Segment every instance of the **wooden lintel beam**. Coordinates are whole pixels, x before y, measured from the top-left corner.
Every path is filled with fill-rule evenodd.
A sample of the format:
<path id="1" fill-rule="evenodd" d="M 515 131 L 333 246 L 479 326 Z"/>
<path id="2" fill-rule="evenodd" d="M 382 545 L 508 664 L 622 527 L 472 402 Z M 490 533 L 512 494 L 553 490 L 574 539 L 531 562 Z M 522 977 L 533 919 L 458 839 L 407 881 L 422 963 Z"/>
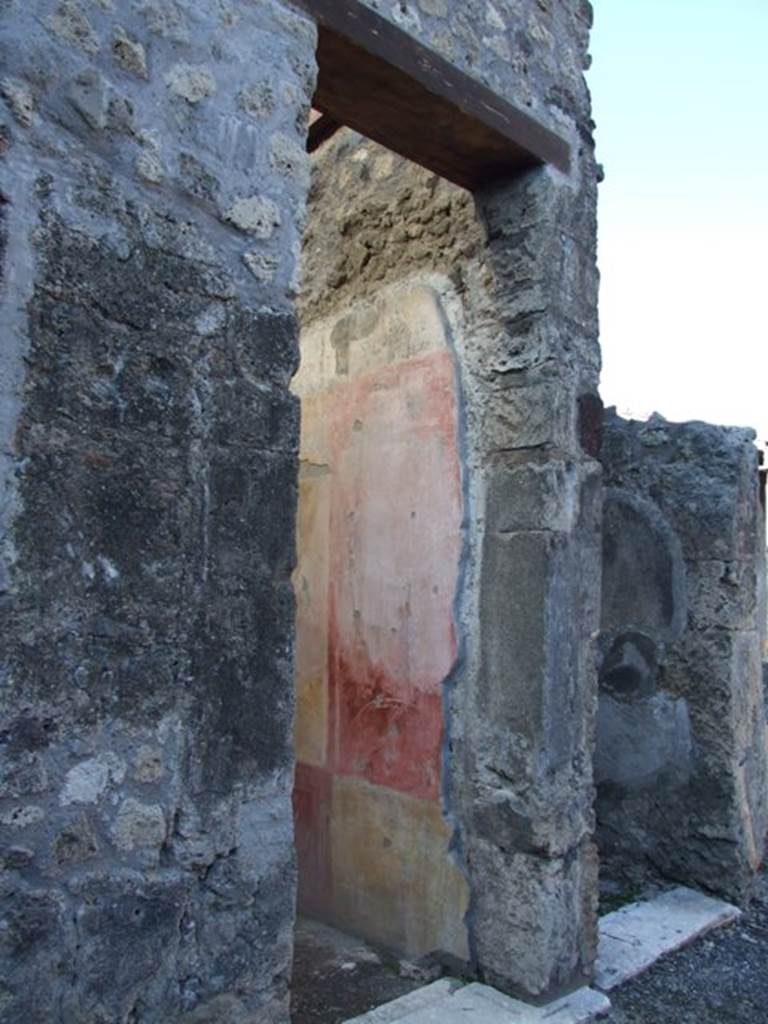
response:
<path id="1" fill-rule="evenodd" d="M 328 116 L 471 191 L 533 166 L 549 163 L 567 173 L 570 168 L 570 146 L 565 140 L 420 43 L 359 0 L 295 0 L 318 24 L 318 85 L 312 105 Z"/>
<path id="2" fill-rule="evenodd" d="M 331 138 L 339 129 L 343 127 L 342 123 L 322 112 L 320 116 L 313 120 L 310 124 L 308 132 L 307 145 L 307 151 L 311 153 L 315 152 L 323 143 Z"/>

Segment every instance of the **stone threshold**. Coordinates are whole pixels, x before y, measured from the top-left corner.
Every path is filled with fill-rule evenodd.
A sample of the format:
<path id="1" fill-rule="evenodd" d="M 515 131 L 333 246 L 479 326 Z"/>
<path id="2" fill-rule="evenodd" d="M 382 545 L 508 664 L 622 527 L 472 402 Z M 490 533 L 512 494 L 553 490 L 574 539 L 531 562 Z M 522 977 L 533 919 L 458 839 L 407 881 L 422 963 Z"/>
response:
<path id="1" fill-rule="evenodd" d="M 715 928 L 734 922 L 741 916 L 740 908 L 684 887 L 676 887 L 649 900 L 632 903 L 602 917 L 599 923 L 598 955 L 595 967 L 595 988 L 583 988 L 547 1004 L 535 1006 L 510 997 L 488 986 L 476 983 L 466 984 L 454 979 L 443 978 L 350 1020 L 344 1024 L 587 1024 L 610 1011 L 610 1001 L 605 993 L 643 972 L 661 957 L 682 947 Z"/>
<path id="2" fill-rule="evenodd" d="M 477 983 L 463 984 L 452 979 L 442 979 L 346 1022 L 346 1024 L 585 1024 L 608 1011 L 611 1003 L 604 994 L 588 988 L 583 988 L 551 1003 L 535 1006 L 516 1000 L 488 986 Z"/>
<path id="3" fill-rule="evenodd" d="M 603 991 L 607 992 L 643 972 L 661 957 L 679 949 L 715 928 L 734 922 L 741 916 L 740 908 L 685 887 L 676 887 L 649 900 L 629 904 L 602 917 L 599 923 L 599 939 L 594 984 Z"/>

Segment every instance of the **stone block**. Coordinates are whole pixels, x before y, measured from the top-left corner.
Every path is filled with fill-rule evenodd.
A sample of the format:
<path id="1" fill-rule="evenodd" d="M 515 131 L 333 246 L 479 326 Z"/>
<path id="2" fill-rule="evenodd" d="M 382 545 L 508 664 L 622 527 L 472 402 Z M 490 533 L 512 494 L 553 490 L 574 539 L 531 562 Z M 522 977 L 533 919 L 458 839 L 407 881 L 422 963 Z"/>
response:
<path id="1" fill-rule="evenodd" d="M 523 386 L 513 386 L 490 389 L 483 395 L 482 416 L 482 444 L 485 451 L 490 454 L 553 448 L 568 450 L 572 447 L 575 415 L 575 399 L 567 386 L 555 379 Z"/>
<path id="2" fill-rule="evenodd" d="M 736 907 L 683 887 L 677 887 L 646 902 L 632 903 L 600 918 L 598 956 L 595 967 L 595 984 L 601 989 L 608 991 L 638 975 L 662 956 L 678 949 L 711 930 L 737 920 L 742 912 Z"/>
<path id="3" fill-rule="evenodd" d="M 564 858 L 547 858 L 500 848 L 491 842 L 474 839 L 468 852 L 470 873 L 473 883 L 474 949 L 486 982 L 504 991 L 524 991 L 536 997 L 559 987 L 589 980 L 597 942 L 596 928 L 597 856 L 591 840 L 586 839 Z"/>
<path id="4" fill-rule="evenodd" d="M 584 474 L 577 463 L 553 460 L 540 462 L 532 461 L 500 468 L 492 474 L 488 482 L 487 513 L 489 528 L 499 533 L 530 531 L 547 531 L 567 533 L 575 527 L 580 505 L 580 489 Z"/>
<path id="5" fill-rule="evenodd" d="M 389 1002 L 381 1005 L 357 1017 L 348 1020 L 345 1024 L 393 1024 L 424 1008 L 445 1003 L 445 998 L 461 987 L 461 982 L 450 978 L 440 978 L 440 979 Z"/>
<path id="6" fill-rule="evenodd" d="M 488 986 L 475 983 L 463 986 L 449 979 L 444 979 L 351 1020 L 345 1024 L 396 1024 L 401 1021 L 410 1024 L 511 1024 L 585 1024 L 609 1011 L 610 1004 L 605 995 L 588 988 L 582 988 L 557 1000 L 539 1005 L 532 1005 L 510 997 Z"/>

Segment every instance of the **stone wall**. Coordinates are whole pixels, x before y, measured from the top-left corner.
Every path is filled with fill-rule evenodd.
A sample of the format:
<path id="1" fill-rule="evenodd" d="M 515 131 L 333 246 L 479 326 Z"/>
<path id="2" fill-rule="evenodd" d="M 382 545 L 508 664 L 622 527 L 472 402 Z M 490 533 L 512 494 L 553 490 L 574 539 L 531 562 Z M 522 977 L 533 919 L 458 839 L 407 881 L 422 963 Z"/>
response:
<path id="1" fill-rule="evenodd" d="M 290 810 L 294 537 L 299 410 L 287 387 L 298 360 L 293 305 L 307 178 L 303 142 L 314 79 L 315 26 L 286 3 L 176 0 L 4 0 L 1 31 L 0 216 L 2 226 L 3 692 L 3 1014 L 23 1020 L 286 1021 L 294 884 Z M 583 978 L 593 960 L 595 864 L 591 838 L 591 756 L 593 685 L 589 644 L 597 610 L 597 470 L 587 438 L 599 364 L 596 341 L 595 190 L 589 99 L 583 79 L 591 11 L 585 0 L 425 0 L 374 4 L 386 15 L 566 135 L 575 153 L 571 176 L 543 168 L 457 204 L 477 220 L 468 230 L 478 256 L 462 273 L 471 299 L 463 345 L 466 551 L 457 629 L 456 664 L 446 687 L 442 810 L 469 883 L 468 944 L 477 973 L 503 986 L 538 993 Z M 314 291 L 328 287 L 331 260 L 318 257 L 307 269 Z"/>
<path id="2" fill-rule="evenodd" d="M 6 1021 L 287 1021 L 295 874 L 291 818 L 294 517 L 299 426 L 298 405 L 287 389 L 298 355 L 292 296 L 308 169 L 302 146 L 314 75 L 315 26 L 280 3 L 80 2 L 76 0 L 13 0 L 3 4 L 0 186 L 6 243 L 2 272 L 2 697 L 0 800 L 3 917 L 0 1016 Z"/>
<path id="3" fill-rule="evenodd" d="M 589 0 L 425 0 L 362 0 L 365 4 L 393 22 L 466 73 L 487 85 L 494 93 L 527 110 L 538 120 L 553 130 L 583 139 L 589 146 L 589 100 L 582 72 L 589 59 L 587 55 L 588 35 L 592 22 L 592 7 Z"/>
<path id="4" fill-rule="evenodd" d="M 764 621 L 765 539 L 756 447 L 752 431 L 714 427 L 700 423 L 672 424 L 655 415 L 646 423 L 629 422 L 608 414 L 602 454 L 606 482 L 599 722 L 596 764 L 598 831 L 604 872 L 620 879 L 638 879 L 653 871 L 740 900 L 745 899 L 763 855 L 768 813 L 765 713 L 761 674 Z"/>

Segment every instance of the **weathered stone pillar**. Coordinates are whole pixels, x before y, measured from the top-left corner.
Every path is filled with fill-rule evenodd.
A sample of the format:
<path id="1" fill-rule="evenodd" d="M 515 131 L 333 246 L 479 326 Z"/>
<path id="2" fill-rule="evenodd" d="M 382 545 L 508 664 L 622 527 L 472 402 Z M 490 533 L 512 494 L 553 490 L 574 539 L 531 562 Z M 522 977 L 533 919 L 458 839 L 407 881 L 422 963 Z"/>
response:
<path id="1" fill-rule="evenodd" d="M 465 611 L 466 663 L 452 697 L 457 702 L 455 743 L 463 743 L 463 772 L 458 803 L 471 889 L 470 925 L 473 954 L 482 974 L 492 983 L 537 994 L 586 979 L 594 957 L 597 863 L 592 840 L 592 755 L 595 684 L 592 640 L 598 624 L 599 580 L 600 469 L 580 440 L 579 412 L 594 403 L 598 358 L 596 343 L 596 273 L 594 257 L 594 178 L 568 180 L 544 168 L 479 199 L 489 229 L 486 258 L 466 347 L 467 426 L 471 488 L 470 562 L 475 579 Z"/>
<path id="2" fill-rule="evenodd" d="M 0 738 L 2 897 L 0 1017 L 28 1022 L 212 1020 L 286 1022 L 295 874 L 290 811 L 294 522 L 298 432 L 297 403 L 286 390 L 298 356 L 291 299 L 307 180 L 303 140 L 314 75 L 314 26 L 276 0 L 256 4 L 53 0 L 9 0 L 1 14 L 0 213 L 2 220 L 2 657 Z"/>

